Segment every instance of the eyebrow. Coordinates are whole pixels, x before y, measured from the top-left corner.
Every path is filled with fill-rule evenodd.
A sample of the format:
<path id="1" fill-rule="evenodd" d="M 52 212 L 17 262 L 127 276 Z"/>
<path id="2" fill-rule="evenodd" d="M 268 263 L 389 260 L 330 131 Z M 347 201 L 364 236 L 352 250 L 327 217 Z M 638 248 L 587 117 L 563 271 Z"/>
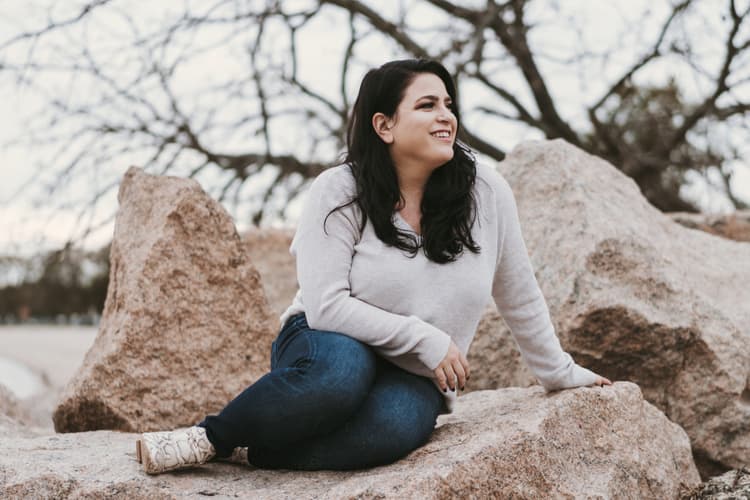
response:
<path id="1" fill-rule="evenodd" d="M 441 99 L 437 96 L 433 95 L 425 95 L 418 98 L 417 101 L 419 101 L 423 99 L 426 99 L 430 101 L 438 101 Z M 452 98 L 450 96 L 446 96 L 445 99 L 452 102 Z"/>

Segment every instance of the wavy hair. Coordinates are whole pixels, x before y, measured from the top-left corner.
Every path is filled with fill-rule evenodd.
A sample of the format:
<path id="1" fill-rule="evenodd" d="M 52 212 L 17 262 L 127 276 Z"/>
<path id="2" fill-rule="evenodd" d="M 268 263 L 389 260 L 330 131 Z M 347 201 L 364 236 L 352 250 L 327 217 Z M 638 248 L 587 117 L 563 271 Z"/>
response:
<path id="1" fill-rule="evenodd" d="M 386 244 L 408 252 L 412 258 L 418 253 L 420 245 L 415 235 L 397 228 L 392 221 L 394 207 L 403 201 L 395 168 L 387 146 L 376 133 L 371 122 L 373 115 L 379 112 L 388 117 L 393 117 L 406 89 L 417 75 L 430 72 L 440 78 L 452 100 L 451 109 L 457 120 L 457 134 L 460 121 L 455 87 L 449 73 L 439 62 L 420 59 L 409 59 L 389 62 L 368 72 L 362 80 L 347 128 L 347 141 L 348 151 L 344 161 L 350 168 L 356 183 L 356 194 L 351 201 L 332 210 L 328 215 L 353 203 L 358 205 L 361 213 L 360 232 L 364 230 L 368 217 L 378 238 Z M 481 249 L 472 238 L 471 229 L 476 218 L 476 201 L 472 192 L 476 176 L 476 160 L 468 147 L 456 141 L 453 146 L 453 158 L 433 171 L 426 183 L 421 203 L 422 250 L 429 260 L 442 264 L 455 261 L 465 248 L 476 254 Z"/>

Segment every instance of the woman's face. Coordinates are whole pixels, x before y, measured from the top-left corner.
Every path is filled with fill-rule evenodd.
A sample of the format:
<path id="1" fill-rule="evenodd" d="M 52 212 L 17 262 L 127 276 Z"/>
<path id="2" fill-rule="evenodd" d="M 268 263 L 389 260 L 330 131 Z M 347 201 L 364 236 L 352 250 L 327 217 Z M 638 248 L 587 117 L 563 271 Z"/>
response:
<path id="1" fill-rule="evenodd" d="M 373 123 L 379 135 L 388 145 L 392 159 L 397 167 L 405 167 L 417 164 L 432 169 L 437 168 L 453 158 L 453 146 L 456 134 L 457 120 L 450 107 L 452 101 L 442 80 L 432 73 L 417 74 L 405 91 L 393 117 L 389 118 L 383 116 L 379 127 L 379 121 L 373 116 Z"/>

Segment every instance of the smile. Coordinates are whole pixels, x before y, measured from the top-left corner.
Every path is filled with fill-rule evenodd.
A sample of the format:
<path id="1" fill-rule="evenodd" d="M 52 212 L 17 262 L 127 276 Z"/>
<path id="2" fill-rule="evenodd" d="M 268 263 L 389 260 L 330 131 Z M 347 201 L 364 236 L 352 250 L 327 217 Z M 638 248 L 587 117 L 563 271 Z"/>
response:
<path id="1" fill-rule="evenodd" d="M 430 134 L 433 136 L 440 139 L 448 139 L 451 137 L 451 133 L 448 131 L 437 131 Z"/>

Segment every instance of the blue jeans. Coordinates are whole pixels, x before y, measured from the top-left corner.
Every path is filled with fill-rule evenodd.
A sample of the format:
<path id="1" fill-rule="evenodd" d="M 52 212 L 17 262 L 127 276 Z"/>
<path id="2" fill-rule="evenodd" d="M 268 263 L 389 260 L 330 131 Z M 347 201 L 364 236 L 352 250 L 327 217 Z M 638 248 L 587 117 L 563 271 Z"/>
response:
<path id="1" fill-rule="evenodd" d="M 435 426 L 437 416 L 446 411 L 443 395 L 431 380 L 405 371 L 377 355 L 369 346 L 340 333 L 309 329 L 304 313 L 289 318 L 272 345 L 271 370 L 235 398 L 217 416 L 209 416 L 198 425 L 206 428 L 208 438 L 216 448 L 218 456 L 227 456 L 238 446 L 249 446 L 249 462 L 259 468 L 309 470 L 344 470 L 365 468 L 394 462 L 426 442 Z"/>

